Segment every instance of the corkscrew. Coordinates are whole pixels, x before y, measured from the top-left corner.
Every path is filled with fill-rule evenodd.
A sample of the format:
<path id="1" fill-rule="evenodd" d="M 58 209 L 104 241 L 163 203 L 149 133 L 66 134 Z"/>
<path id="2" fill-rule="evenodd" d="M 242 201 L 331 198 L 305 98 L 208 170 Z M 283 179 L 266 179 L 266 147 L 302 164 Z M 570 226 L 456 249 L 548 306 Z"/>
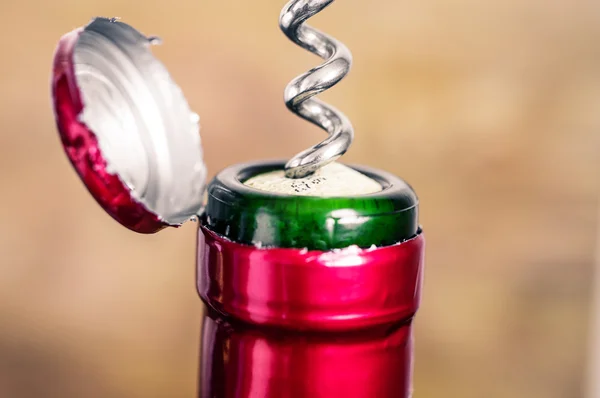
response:
<path id="1" fill-rule="evenodd" d="M 314 173 L 318 169 L 337 159 L 345 153 L 353 141 L 354 131 L 352 124 L 344 114 L 335 108 L 314 97 L 337 84 L 349 73 L 352 61 L 352 55 L 346 46 L 337 40 L 304 23 L 331 4 L 335 0 L 292 0 L 283 8 L 280 18 L 280 27 L 287 37 L 301 47 L 325 59 L 325 63 L 316 67 L 292 80 L 285 90 L 284 99 L 287 107 L 297 115 L 327 131 L 329 137 L 320 143 L 294 156 L 285 166 L 285 173 L 287 178 L 302 178 Z"/>

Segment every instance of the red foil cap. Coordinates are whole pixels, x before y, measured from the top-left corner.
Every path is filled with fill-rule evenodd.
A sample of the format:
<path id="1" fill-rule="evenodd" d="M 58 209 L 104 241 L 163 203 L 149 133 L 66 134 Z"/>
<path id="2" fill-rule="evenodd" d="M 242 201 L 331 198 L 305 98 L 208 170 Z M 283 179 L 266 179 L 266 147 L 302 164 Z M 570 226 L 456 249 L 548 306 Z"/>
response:
<path id="1" fill-rule="evenodd" d="M 174 84 L 165 68 L 153 57 L 149 48 L 153 41 L 130 26 L 112 19 L 96 18 L 88 25 L 62 36 L 55 53 L 52 76 L 52 96 L 57 126 L 66 155 L 91 194 L 107 213 L 127 228 L 140 233 L 154 233 L 167 226 L 177 226 L 196 215 L 201 207 L 206 174 L 200 144 L 196 115 L 191 112 L 178 87 Z"/>
<path id="2" fill-rule="evenodd" d="M 78 116 L 83 110 L 83 105 L 75 76 L 74 66 L 72 61 L 74 48 L 78 38 L 83 28 L 74 31 L 62 38 L 56 51 L 54 62 L 52 82 L 52 95 L 57 126 L 64 149 L 70 161 L 89 191 L 106 212 L 123 225 L 135 231 L 142 233 L 150 233 L 155 232 L 167 226 L 158 217 L 132 198 L 130 190 L 117 175 L 107 172 L 107 164 L 98 145 L 97 137 L 87 126 L 78 120 Z"/>
<path id="3" fill-rule="evenodd" d="M 419 305 L 422 280 L 424 250 L 424 239 L 422 233 L 400 244 L 370 249 L 352 247 L 324 252 L 285 248 L 259 248 L 230 241 L 202 226 L 198 244 L 198 290 L 201 297 L 211 308 L 224 315 L 250 324 L 288 328 L 298 330 L 345 331 L 396 323 L 410 320 L 416 312 Z"/>

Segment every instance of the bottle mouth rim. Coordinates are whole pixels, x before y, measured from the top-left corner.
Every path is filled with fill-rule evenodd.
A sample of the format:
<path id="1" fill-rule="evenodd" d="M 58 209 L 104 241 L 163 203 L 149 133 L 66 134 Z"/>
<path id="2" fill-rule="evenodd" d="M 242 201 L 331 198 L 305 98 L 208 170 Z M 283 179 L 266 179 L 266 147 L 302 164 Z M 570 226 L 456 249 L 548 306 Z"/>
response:
<path id="1" fill-rule="evenodd" d="M 297 198 L 297 195 L 288 194 L 277 192 L 269 192 L 245 185 L 247 180 L 260 174 L 276 171 L 284 171 L 286 162 L 285 160 L 278 159 L 267 161 L 255 161 L 238 164 L 223 169 L 219 174 L 220 178 L 226 180 L 229 186 L 237 190 L 254 194 L 268 196 L 274 196 L 280 198 Z M 402 210 L 409 210 L 419 205 L 418 198 L 408 183 L 391 173 L 375 168 L 362 165 L 350 164 L 343 164 L 353 169 L 376 181 L 382 187 L 381 191 L 366 194 L 354 195 L 351 197 L 360 198 L 367 198 L 388 197 L 391 190 L 406 190 L 405 195 L 411 190 L 412 194 L 406 197 L 413 202 Z M 347 196 L 329 196 L 325 197 L 315 196 L 303 196 L 309 198 L 324 199 L 347 198 Z"/>
<path id="2" fill-rule="evenodd" d="M 203 226 L 235 242 L 265 247 L 300 248 L 323 250 L 337 249 L 355 245 L 364 248 L 384 246 L 404 241 L 415 236 L 418 231 L 418 199 L 412 188 L 403 180 L 387 172 L 368 167 L 354 165 L 350 167 L 380 183 L 384 189 L 375 193 L 343 197 L 300 196 L 266 191 L 247 186 L 242 182 L 261 173 L 284 169 L 285 160 L 246 163 L 230 166 L 219 173 L 208 186 L 206 206 L 200 220 Z"/>

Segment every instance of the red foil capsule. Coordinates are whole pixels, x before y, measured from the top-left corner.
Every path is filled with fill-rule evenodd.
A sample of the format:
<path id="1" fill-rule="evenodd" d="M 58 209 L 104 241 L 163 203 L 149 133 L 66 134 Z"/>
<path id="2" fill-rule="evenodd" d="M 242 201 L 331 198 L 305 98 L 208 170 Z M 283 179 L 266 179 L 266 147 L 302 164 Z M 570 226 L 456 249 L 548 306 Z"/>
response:
<path id="1" fill-rule="evenodd" d="M 107 171 L 107 164 L 99 147 L 96 135 L 83 123 L 79 121 L 78 117 L 84 109 L 75 75 L 73 59 L 73 52 L 78 39 L 84 29 L 80 28 L 64 36 L 59 43 L 55 55 L 52 80 L 52 96 L 57 126 L 65 152 L 79 176 L 91 194 L 107 213 L 123 225 L 135 231 L 142 233 L 152 233 L 160 230 L 167 226 L 158 216 L 148 210 L 131 196 L 130 188 L 125 185 L 118 176 Z"/>
<path id="2" fill-rule="evenodd" d="M 56 123 L 65 152 L 73 166 L 91 194 L 110 216 L 126 227 L 139 233 L 154 233 L 167 226 L 177 226 L 197 214 L 201 206 L 206 173 L 203 161 L 197 122 L 182 94 L 160 62 L 153 57 L 149 48 L 152 41 L 130 26 L 112 19 L 96 18 L 87 26 L 75 30 L 62 37 L 55 52 L 51 84 Z"/>
<path id="3" fill-rule="evenodd" d="M 423 267 L 424 240 L 422 234 L 399 244 L 371 249 L 350 248 L 332 251 L 311 251 L 289 248 L 258 248 L 233 242 L 203 227 L 199 232 L 198 253 L 198 288 L 200 296 L 211 310 L 205 317 L 199 397 L 204 398 L 372 398 L 407 398 L 411 396 L 412 356 L 411 321 L 419 306 Z"/>

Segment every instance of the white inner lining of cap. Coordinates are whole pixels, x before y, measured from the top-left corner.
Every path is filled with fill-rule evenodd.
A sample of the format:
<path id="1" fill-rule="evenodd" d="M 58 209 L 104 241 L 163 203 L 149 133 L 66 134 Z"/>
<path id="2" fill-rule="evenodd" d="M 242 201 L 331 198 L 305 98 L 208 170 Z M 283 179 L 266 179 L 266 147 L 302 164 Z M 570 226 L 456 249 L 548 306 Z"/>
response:
<path id="1" fill-rule="evenodd" d="M 74 69 L 84 108 L 78 118 L 96 135 L 101 152 L 107 163 L 107 171 L 118 176 L 130 189 L 133 197 L 161 219 L 170 224 L 180 224 L 196 214 L 201 207 L 206 179 L 206 173 L 200 141 L 198 118 L 191 110 L 180 89 L 172 80 L 167 70 L 151 53 L 149 39 L 128 25 L 98 17 L 88 25 L 79 37 L 74 52 Z"/>

